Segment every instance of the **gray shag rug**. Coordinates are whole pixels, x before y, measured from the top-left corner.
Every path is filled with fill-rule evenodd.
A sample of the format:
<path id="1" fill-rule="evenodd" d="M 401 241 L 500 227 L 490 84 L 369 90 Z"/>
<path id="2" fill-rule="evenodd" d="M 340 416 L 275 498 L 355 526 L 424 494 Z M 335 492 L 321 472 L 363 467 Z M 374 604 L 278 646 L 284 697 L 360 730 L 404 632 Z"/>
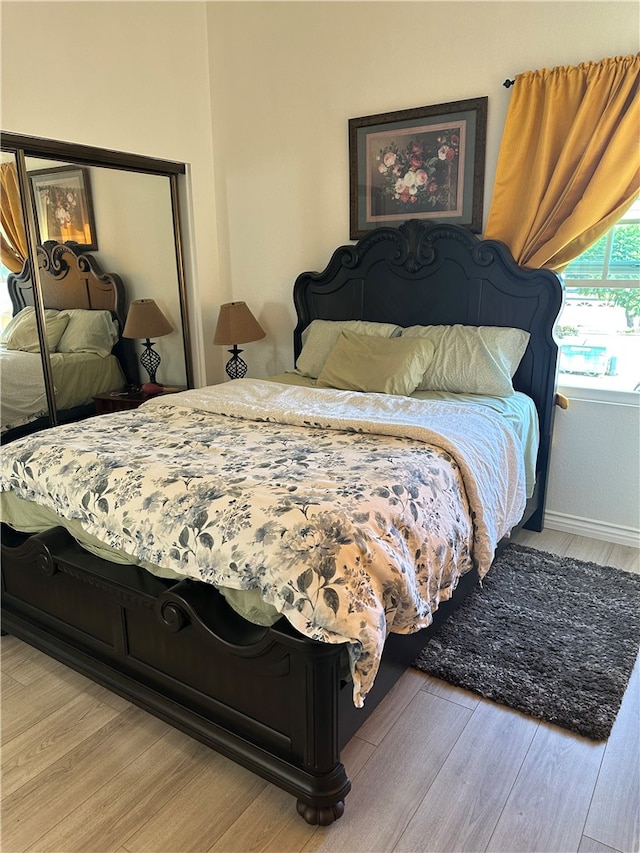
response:
<path id="1" fill-rule="evenodd" d="M 640 648 L 640 575 L 511 544 L 499 555 L 483 582 L 444 623 L 436 636 L 429 641 L 413 665 L 424 672 L 513 708 L 595 740 L 607 739 L 615 719 Z"/>

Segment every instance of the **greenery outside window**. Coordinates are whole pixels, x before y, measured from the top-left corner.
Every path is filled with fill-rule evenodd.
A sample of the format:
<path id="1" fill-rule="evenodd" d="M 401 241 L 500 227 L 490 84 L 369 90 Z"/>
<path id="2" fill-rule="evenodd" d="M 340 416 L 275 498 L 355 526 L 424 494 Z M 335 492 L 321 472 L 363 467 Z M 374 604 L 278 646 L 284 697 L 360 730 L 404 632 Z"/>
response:
<path id="1" fill-rule="evenodd" d="M 640 198 L 613 228 L 564 270 L 563 277 L 566 289 L 565 303 L 556 328 L 556 335 L 560 348 L 559 383 L 563 385 L 624 391 L 640 391 Z"/>

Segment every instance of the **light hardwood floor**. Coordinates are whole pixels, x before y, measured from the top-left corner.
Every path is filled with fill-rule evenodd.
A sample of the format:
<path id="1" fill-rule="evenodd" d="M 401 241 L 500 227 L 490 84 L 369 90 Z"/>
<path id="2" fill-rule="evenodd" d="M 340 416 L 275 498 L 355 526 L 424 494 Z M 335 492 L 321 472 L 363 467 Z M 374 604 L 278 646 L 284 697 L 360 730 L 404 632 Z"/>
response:
<path id="1" fill-rule="evenodd" d="M 2 853 L 94 851 L 177 853 L 215 851 L 306 851 L 367 851 L 523 851 L 605 853 L 640 850 L 640 667 L 636 667 L 611 736 L 606 743 L 595 743 L 484 700 L 410 669 L 346 748 L 343 758 L 353 785 L 343 818 L 329 828 L 310 828 L 297 815 L 292 797 L 9 635 L 1 641 L 2 703 Z M 516 541 L 549 551 L 640 572 L 638 550 L 547 530 L 541 534 L 518 533 Z"/>

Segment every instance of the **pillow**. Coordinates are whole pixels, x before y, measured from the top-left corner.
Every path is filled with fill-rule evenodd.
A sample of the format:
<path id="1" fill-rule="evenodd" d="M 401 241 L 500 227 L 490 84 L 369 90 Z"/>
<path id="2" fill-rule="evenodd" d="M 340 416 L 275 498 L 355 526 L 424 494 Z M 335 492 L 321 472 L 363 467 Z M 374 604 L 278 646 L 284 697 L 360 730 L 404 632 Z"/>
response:
<path id="1" fill-rule="evenodd" d="M 517 369 L 528 343 L 530 334 L 522 329 L 501 327 L 452 325 L 448 326 L 415 326 L 404 329 L 401 337 L 412 338 L 418 337 L 431 341 L 435 349 L 434 356 L 416 390 L 432 390 L 506 397 L 513 395 L 514 391 L 511 380 Z"/>
<path id="2" fill-rule="evenodd" d="M 18 350 L 33 353 L 40 353 L 40 345 L 37 328 L 35 308 L 28 306 L 21 310 L 9 323 L 2 333 L 0 340 L 9 350 Z M 45 323 L 48 348 L 50 352 L 55 352 L 61 338 L 68 324 L 68 318 L 54 309 L 45 309 Z"/>
<path id="3" fill-rule="evenodd" d="M 94 353 L 103 357 L 110 355 L 113 347 L 118 339 L 118 326 L 109 310 L 68 309 L 60 313 L 69 317 L 68 324 L 58 344 L 58 352 L 85 352 Z"/>
<path id="4" fill-rule="evenodd" d="M 303 375 L 314 378 L 318 377 L 329 355 L 343 330 L 347 329 L 362 334 L 387 338 L 400 334 L 400 327 L 393 324 L 381 323 L 357 320 L 341 321 L 313 320 L 309 326 L 302 332 L 302 349 L 296 363 L 296 370 Z"/>
<path id="5" fill-rule="evenodd" d="M 317 386 L 368 392 L 379 392 L 398 395 L 410 395 L 421 380 L 434 353 L 434 347 L 430 341 L 419 338 L 387 338 L 355 333 L 349 329 L 341 332 L 317 380 Z"/>

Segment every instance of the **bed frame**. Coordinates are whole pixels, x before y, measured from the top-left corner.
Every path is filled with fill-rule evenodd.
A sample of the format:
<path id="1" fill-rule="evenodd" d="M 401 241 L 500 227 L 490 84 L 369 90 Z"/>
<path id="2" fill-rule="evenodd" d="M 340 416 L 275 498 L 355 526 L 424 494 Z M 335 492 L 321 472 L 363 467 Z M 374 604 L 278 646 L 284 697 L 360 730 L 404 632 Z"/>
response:
<path id="1" fill-rule="evenodd" d="M 296 798 L 298 811 L 309 823 L 329 824 L 341 815 L 351 785 L 340 759 L 340 751 L 423 647 L 429 635 L 477 581 L 473 571 L 464 576 L 452 601 L 438 609 L 434 626 L 411 636 L 390 635 L 377 679 L 363 709 L 353 707 L 351 682 L 342 679 L 345 647 L 319 643 L 301 636 L 282 618 L 270 629 L 249 624 L 232 611 L 215 588 L 194 580 L 163 581 L 137 568 L 112 564 L 84 552 L 61 527 L 30 536 L 2 528 L 2 628 L 92 678 L 291 793 Z M 427 225 L 412 220 L 398 229 L 384 228 L 373 231 L 358 243 L 337 249 L 324 273 L 302 273 L 295 283 L 294 298 L 299 320 L 294 335 L 295 353 L 300 353 L 302 331 L 314 318 L 386 321 L 403 325 L 453 323 L 517 326 L 531 331 L 531 341 L 515 379 L 516 387 L 532 395 L 540 416 L 542 438 L 538 466 L 538 487 L 524 517 L 528 526 L 541 529 L 554 405 L 557 350 L 551 331 L 561 305 L 561 284 L 553 272 L 519 269 L 503 244 L 480 240 L 459 226 Z"/>
<path id="2" fill-rule="evenodd" d="M 110 310 L 117 320 L 121 335 L 112 351 L 120 362 L 128 385 L 139 385 L 138 362 L 135 353 L 134 342 L 121 337 L 126 317 L 125 302 L 125 288 L 122 278 L 114 273 L 104 273 L 93 256 L 82 251 L 81 247 L 72 242 L 62 243 L 47 241 L 37 248 L 38 267 L 44 307 L 58 310 L 79 308 L 91 310 Z M 12 273 L 7 278 L 7 286 L 12 303 L 14 316 L 25 307 L 35 305 L 35 299 L 30 260 L 27 258 L 20 273 Z M 44 416 L 8 431 L 2 435 L 2 444 L 50 426 L 49 416 Z M 57 409 L 57 420 L 62 423 L 81 419 L 96 413 L 94 404 L 65 410 Z"/>

